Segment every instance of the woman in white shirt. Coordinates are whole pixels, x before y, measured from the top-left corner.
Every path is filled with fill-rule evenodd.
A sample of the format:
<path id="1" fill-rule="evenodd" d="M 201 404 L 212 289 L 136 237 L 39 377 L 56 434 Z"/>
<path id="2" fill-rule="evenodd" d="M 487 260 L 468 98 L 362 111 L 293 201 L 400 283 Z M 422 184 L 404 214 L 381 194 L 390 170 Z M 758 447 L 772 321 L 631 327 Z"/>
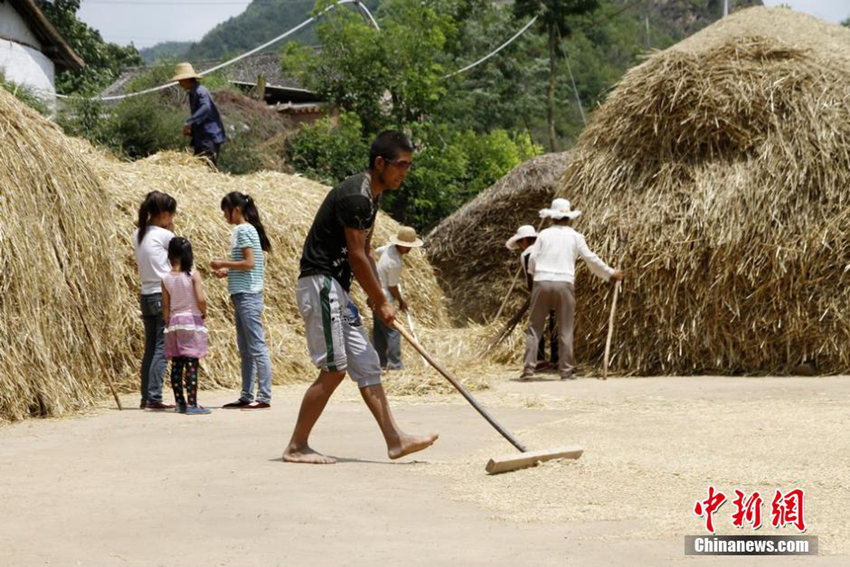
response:
<path id="1" fill-rule="evenodd" d="M 541 218 L 552 218 L 553 225 L 540 232 L 535 243 L 530 249 L 529 270 L 533 275 L 533 285 L 530 322 L 526 337 L 526 351 L 521 379 L 526 380 L 534 376 L 538 343 L 542 334 L 546 316 L 553 310 L 557 320 L 559 343 L 559 371 L 561 379 L 573 379 L 575 370 L 573 348 L 573 340 L 575 305 L 574 284 L 576 259 L 581 256 L 593 273 L 606 281 L 621 280 L 623 276 L 622 271 L 610 267 L 588 248 L 584 236 L 573 229 L 569 224 L 582 213 L 572 210 L 570 202 L 565 199 L 554 199 L 550 208 L 539 211 Z"/>
<path id="2" fill-rule="evenodd" d="M 168 246 L 173 236 L 173 217 L 176 213 L 176 200 L 169 195 L 158 191 L 149 192 L 138 211 L 138 228 L 133 234 L 133 243 L 141 281 L 140 305 L 145 331 L 145 345 L 141 368 L 141 408 L 152 411 L 172 409 L 173 405 L 164 404 L 162 398 L 162 386 L 166 368 L 166 360 L 164 354 L 164 331 L 165 325 L 162 314 L 162 291 L 161 284 L 163 277 L 172 270 L 168 257 Z"/>

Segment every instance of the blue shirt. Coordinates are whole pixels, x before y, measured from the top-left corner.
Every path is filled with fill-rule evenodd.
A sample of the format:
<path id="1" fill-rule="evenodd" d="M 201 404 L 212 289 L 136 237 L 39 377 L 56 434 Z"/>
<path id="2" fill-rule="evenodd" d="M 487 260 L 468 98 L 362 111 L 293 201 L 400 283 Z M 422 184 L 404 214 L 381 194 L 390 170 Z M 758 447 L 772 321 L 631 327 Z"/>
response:
<path id="1" fill-rule="evenodd" d="M 188 94 L 189 98 L 191 114 L 186 124 L 191 126 L 191 145 L 196 148 L 206 146 L 205 142 L 219 144 L 223 143 L 226 139 L 220 115 L 208 89 L 196 82 Z"/>

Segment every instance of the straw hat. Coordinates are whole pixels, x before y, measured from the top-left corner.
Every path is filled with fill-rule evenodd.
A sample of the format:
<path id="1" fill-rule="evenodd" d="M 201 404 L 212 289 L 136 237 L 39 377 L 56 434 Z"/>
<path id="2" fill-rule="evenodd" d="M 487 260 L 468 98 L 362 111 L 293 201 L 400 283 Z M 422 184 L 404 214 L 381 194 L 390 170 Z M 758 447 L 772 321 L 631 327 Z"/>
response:
<path id="1" fill-rule="evenodd" d="M 413 248 L 421 247 L 424 243 L 421 239 L 417 238 L 416 233 L 414 228 L 405 226 L 402 226 L 399 230 L 396 236 L 390 238 L 390 244 L 404 247 Z"/>
<path id="2" fill-rule="evenodd" d="M 537 238 L 538 235 L 534 227 L 530 225 L 523 225 L 518 228 L 516 232 L 506 243 L 506 247 L 510 250 L 515 250 L 517 247 L 517 242 L 525 238 Z"/>
<path id="3" fill-rule="evenodd" d="M 540 210 L 540 217 L 544 218 L 561 219 L 565 218 L 574 219 L 581 215 L 581 211 L 571 209 L 571 204 L 569 200 L 561 198 L 557 198 L 553 200 L 550 208 Z"/>
<path id="4" fill-rule="evenodd" d="M 195 72 L 191 63 L 184 62 L 178 63 L 175 67 L 175 75 L 169 81 L 174 82 L 185 79 L 200 79 L 201 77 Z"/>

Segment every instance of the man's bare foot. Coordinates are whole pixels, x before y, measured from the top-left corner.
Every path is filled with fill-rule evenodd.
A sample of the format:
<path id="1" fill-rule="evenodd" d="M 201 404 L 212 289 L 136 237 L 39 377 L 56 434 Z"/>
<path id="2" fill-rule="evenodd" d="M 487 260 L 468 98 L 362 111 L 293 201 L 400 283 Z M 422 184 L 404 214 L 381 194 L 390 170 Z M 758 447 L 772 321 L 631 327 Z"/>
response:
<path id="1" fill-rule="evenodd" d="M 434 443 L 440 435 L 437 434 L 423 436 L 401 435 L 398 446 L 388 447 L 388 454 L 391 459 L 397 459 L 409 454 L 425 449 Z"/>
<path id="2" fill-rule="evenodd" d="M 296 447 L 289 445 L 283 453 L 283 461 L 295 463 L 318 464 L 331 464 L 336 463 L 336 459 L 324 455 L 315 451 L 308 446 Z"/>

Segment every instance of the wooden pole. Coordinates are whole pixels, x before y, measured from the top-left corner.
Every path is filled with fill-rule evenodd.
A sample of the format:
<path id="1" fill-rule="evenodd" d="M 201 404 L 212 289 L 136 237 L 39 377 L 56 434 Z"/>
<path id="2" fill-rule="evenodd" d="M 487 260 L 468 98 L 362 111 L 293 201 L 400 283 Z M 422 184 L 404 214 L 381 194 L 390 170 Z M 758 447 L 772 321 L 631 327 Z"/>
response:
<path id="1" fill-rule="evenodd" d="M 482 407 L 478 403 L 460 382 L 446 369 L 437 361 L 431 357 L 411 334 L 398 321 L 394 321 L 393 326 L 431 365 L 435 369 L 447 379 L 482 416 L 506 439 L 520 451 L 524 453 L 528 450 L 508 432 Z"/>
<path id="2" fill-rule="evenodd" d="M 514 289 L 516 282 L 523 270 L 522 266 L 520 266 L 512 279 L 511 284 L 508 291 L 504 297 L 495 317 L 494 320 L 498 320 L 502 313 Z"/>
<path id="3" fill-rule="evenodd" d="M 531 297 L 529 295 L 523 304 L 513 317 L 506 322 L 502 329 L 488 344 L 479 355 L 484 356 L 508 337 L 519 323 L 530 305 Z"/>
<path id="4" fill-rule="evenodd" d="M 610 350 L 614 327 L 615 316 L 619 292 L 621 287 L 621 282 L 617 281 L 615 285 L 612 301 L 611 309 L 609 317 L 608 328 L 604 356 L 602 380 L 607 380 L 609 363 Z M 618 265 L 618 269 L 621 269 L 622 265 L 625 247 L 627 240 L 627 233 L 625 229 L 620 229 L 620 247 L 621 247 Z"/>

